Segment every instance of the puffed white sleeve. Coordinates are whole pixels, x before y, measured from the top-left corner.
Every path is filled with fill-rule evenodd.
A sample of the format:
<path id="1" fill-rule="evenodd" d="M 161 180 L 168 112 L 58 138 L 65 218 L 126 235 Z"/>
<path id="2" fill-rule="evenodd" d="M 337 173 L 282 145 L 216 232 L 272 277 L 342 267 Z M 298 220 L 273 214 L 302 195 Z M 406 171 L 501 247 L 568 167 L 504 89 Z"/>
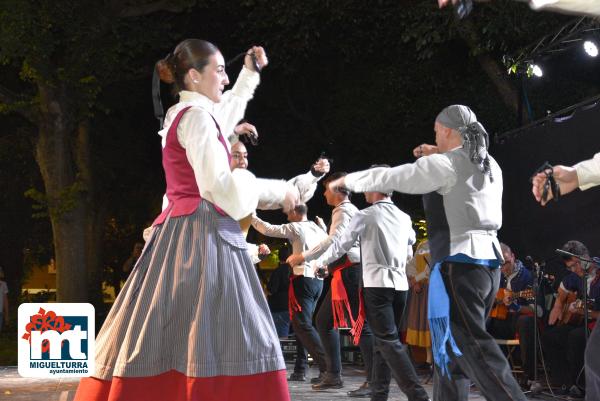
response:
<path id="1" fill-rule="evenodd" d="M 238 141 L 238 137 L 234 133 L 234 129 L 237 124 L 244 116 L 248 101 L 252 99 L 256 88 L 260 82 L 260 74 L 254 71 L 249 70 L 244 65 L 232 89 L 224 92 L 220 102 L 215 104 L 214 110 L 216 119 L 219 123 L 222 133 L 232 144 Z"/>
<path id="2" fill-rule="evenodd" d="M 286 191 L 290 191 L 296 193 L 300 202 L 305 203 L 311 199 L 315 192 L 317 187 L 317 183 L 321 177 L 316 177 L 310 172 L 299 175 L 287 181 L 286 186 L 276 187 L 270 187 L 270 194 L 267 200 L 259 202 L 258 209 L 263 210 L 269 210 L 280 209 L 284 206 L 281 203 L 282 199 L 280 195 L 284 195 Z"/>
<path id="3" fill-rule="evenodd" d="M 193 169 L 201 196 L 221 208 L 231 217 L 238 220 L 253 213 L 260 199 L 265 196 L 265 188 L 280 184 L 275 180 L 258 179 L 246 169 L 236 169 L 232 172 L 229 166 L 225 148 L 218 138 L 218 133 L 215 123 L 208 112 L 199 108 L 191 108 L 184 115 L 178 128 L 178 139 L 181 145 L 186 151 L 187 158 Z"/>
<path id="4" fill-rule="evenodd" d="M 600 153 L 596 153 L 592 159 L 586 160 L 576 164 L 574 167 L 576 170 L 577 175 L 580 189 L 585 190 L 595 186 L 600 185 Z"/>
<path id="5" fill-rule="evenodd" d="M 529 3 L 532 9 L 554 11 L 568 14 L 585 15 L 596 17 L 600 17 L 600 3 L 596 0 L 530 0 Z"/>
<path id="6" fill-rule="evenodd" d="M 301 203 L 306 203 L 313 197 L 316 190 L 318 181 L 322 178 L 325 174 L 318 176 L 313 175 L 310 171 L 309 172 L 299 175 L 295 177 L 287 182 L 295 187 L 296 187 L 299 193 Z"/>

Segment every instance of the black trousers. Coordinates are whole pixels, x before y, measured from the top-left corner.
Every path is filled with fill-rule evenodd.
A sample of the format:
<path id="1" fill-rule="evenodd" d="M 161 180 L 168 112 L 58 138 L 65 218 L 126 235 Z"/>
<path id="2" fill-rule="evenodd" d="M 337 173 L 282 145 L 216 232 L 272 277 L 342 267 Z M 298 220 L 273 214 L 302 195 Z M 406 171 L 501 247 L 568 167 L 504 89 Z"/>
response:
<path id="1" fill-rule="evenodd" d="M 333 321 L 333 315 L 331 301 L 331 289 L 329 288 L 320 306 L 316 316 L 316 323 L 318 332 L 325 351 L 326 359 L 327 371 L 333 375 L 341 375 L 341 358 L 340 339 L 338 330 L 334 328 Z M 359 303 L 358 294 L 359 288 L 362 278 L 362 270 L 358 264 L 348 267 L 342 271 L 342 278 L 348 296 L 351 309 L 354 317 L 358 316 Z M 373 338 L 367 319 L 361 333 L 359 347 L 361 351 L 367 374 L 367 381 L 371 382 L 372 370 Z"/>
<path id="2" fill-rule="evenodd" d="M 597 322 L 588 340 L 585 352 L 585 368 L 586 390 L 586 394 L 587 400 L 600 400 L 600 325 Z"/>
<path id="3" fill-rule="evenodd" d="M 584 365 L 585 341 L 585 327 L 581 326 L 561 325 L 563 326 L 548 327 L 542 338 L 543 344 L 544 354 L 549 363 L 552 381 L 556 384 L 560 385 L 564 385 L 568 388 L 574 384 Z"/>
<path id="4" fill-rule="evenodd" d="M 526 398 L 512 374 L 507 360 L 493 338 L 486 330 L 486 318 L 491 310 L 499 286 L 500 270 L 474 264 L 452 263 L 443 263 L 441 269 L 441 273 L 450 301 L 450 327 L 456 343 L 462 353 L 461 357 L 452 357 L 452 361 L 449 365 L 450 377 L 442 375 L 436 365 L 434 376 L 434 401 L 467 401 L 469 392 L 470 381 L 473 380 L 486 399 L 494 401 L 514 400 L 525 401 Z M 448 349 L 449 355 L 453 352 Z"/>
<path id="5" fill-rule="evenodd" d="M 532 379 L 535 377 L 534 356 L 535 349 L 534 338 L 534 316 L 517 313 L 509 313 L 506 320 L 492 319 L 488 320 L 488 331 L 495 339 L 515 339 L 518 333 L 520 344 L 519 346 L 521 362 L 527 379 Z"/>
<path id="6" fill-rule="evenodd" d="M 372 395 L 371 401 L 384 401 L 388 399 L 390 380 L 393 375 L 400 388 L 407 396 L 409 401 L 429 400 L 429 396 L 419 383 L 419 379 L 407 353 L 406 348 L 400 341 L 397 328 L 404 312 L 408 291 L 397 291 L 392 288 L 378 288 L 368 287 L 363 290 L 367 319 L 370 323 L 374 338 L 373 367 L 373 377 L 371 381 Z"/>
<path id="7" fill-rule="evenodd" d="M 298 347 L 294 371 L 298 373 L 304 373 L 307 366 L 307 359 L 306 350 L 311 354 L 318 365 L 321 372 L 326 371 L 326 366 L 325 353 L 319 336 L 312 322 L 313 316 L 317 301 L 320 297 L 323 286 L 323 280 L 301 276 L 295 278 L 292 283 L 297 301 L 301 307 L 301 311 L 295 311 L 292 320 L 292 326 L 297 338 L 301 343 L 303 347 Z"/>

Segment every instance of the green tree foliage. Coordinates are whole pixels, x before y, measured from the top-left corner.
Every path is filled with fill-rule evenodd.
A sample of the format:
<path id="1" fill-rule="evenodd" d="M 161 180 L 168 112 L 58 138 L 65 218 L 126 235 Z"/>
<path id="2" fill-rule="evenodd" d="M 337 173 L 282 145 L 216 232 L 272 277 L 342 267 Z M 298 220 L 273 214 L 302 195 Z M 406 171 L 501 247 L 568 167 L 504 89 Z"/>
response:
<path id="1" fill-rule="evenodd" d="M 44 187 L 29 190 L 27 194 L 36 201 L 37 208 L 46 208 L 52 224 L 54 251 L 57 263 L 58 301 L 87 301 L 88 282 L 97 291 L 103 226 L 107 218 L 105 206 L 98 200 L 103 200 L 94 171 L 94 158 L 91 145 L 98 132 L 91 128 L 90 121 L 100 111 L 107 114 L 111 110 L 97 101 L 101 91 L 109 85 L 147 75 L 152 66 L 143 57 L 151 48 L 169 40 L 170 21 L 167 17 L 160 20 L 163 31 L 156 29 L 157 18 L 152 18 L 158 11 L 183 12 L 190 3 L 186 1 L 161 2 L 125 1 L 62 1 L 46 2 L 3 0 L 0 7 L 0 61 L 8 78 L 3 78 L 0 88 L 0 111 L 7 113 L 19 113 L 33 128 L 32 140 L 35 158 L 40 169 Z"/>

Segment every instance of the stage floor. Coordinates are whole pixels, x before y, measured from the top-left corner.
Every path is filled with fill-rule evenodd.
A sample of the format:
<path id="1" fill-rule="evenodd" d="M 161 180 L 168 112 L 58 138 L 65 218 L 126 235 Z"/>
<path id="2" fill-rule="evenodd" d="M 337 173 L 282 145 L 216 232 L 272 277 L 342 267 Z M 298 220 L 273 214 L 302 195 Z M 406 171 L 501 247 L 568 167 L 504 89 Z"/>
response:
<path id="1" fill-rule="evenodd" d="M 18 375 L 16 367 L 0 367 L 0 400 L 5 401 L 71 401 L 74 397 L 78 379 L 58 379 L 52 380 L 23 378 Z M 320 392 L 313 391 L 309 382 L 289 382 L 290 398 L 295 401 L 321 401 L 352 400 L 346 395 L 347 391 L 358 388 L 364 382 L 364 372 L 353 366 L 345 365 L 343 370 L 344 382 L 344 388 Z M 392 383 L 389 401 L 403 401 L 407 400 L 406 396 L 398 389 L 397 385 Z M 468 401 L 485 401 L 484 397 L 473 387 Z M 432 383 L 424 383 L 427 393 L 432 394 Z M 307 377 L 314 377 L 319 373 L 316 369 L 311 369 Z M 288 363 L 288 374 L 294 366 Z M 548 399 L 541 395 L 535 398 L 541 400 Z M 422 377 L 423 381 L 427 379 L 426 375 Z"/>

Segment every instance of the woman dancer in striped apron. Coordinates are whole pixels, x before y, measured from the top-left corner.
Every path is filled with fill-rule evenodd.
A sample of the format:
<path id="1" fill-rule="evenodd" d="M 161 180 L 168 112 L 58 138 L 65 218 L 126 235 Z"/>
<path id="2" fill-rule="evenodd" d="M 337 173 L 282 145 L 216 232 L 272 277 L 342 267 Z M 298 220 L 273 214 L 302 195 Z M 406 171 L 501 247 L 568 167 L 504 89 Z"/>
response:
<path id="1" fill-rule="evenodd" d="M 230 148 L 219 127 L 220 122 L 231 133 L 260 79 L 249 54 L 245 58 L 245 66 L 231 91 L 223 93 L 224 86 L 229 83 L 221 53 L 215 46 L 202 40 L 188 39 L 180 43 L 171 54 L 156 64 L 162 81 L 174 83 L 180 101 L 167 112 L 164 128 L 160 131 L 169 205 L 154 222 L 152 232 L 143 252 L 98 335 L 96 345 L 96 371 L 94 377 L 81 380 L 76 397 L 76 401 L 192 401 L 258 400 L 289 401 L 284 362 L 271 316 L 248 252 L 246 243 L 237 220 L 253 212 L 266 188 L 276 186 L 285 206 L 293 206 L 296 200 L 283 181 L 257 179 L 246 169 L 229 169 Z M 253 52 L 260 67 L 267 65 L 265 51 L 254 46 L 248 53 Z"/>

